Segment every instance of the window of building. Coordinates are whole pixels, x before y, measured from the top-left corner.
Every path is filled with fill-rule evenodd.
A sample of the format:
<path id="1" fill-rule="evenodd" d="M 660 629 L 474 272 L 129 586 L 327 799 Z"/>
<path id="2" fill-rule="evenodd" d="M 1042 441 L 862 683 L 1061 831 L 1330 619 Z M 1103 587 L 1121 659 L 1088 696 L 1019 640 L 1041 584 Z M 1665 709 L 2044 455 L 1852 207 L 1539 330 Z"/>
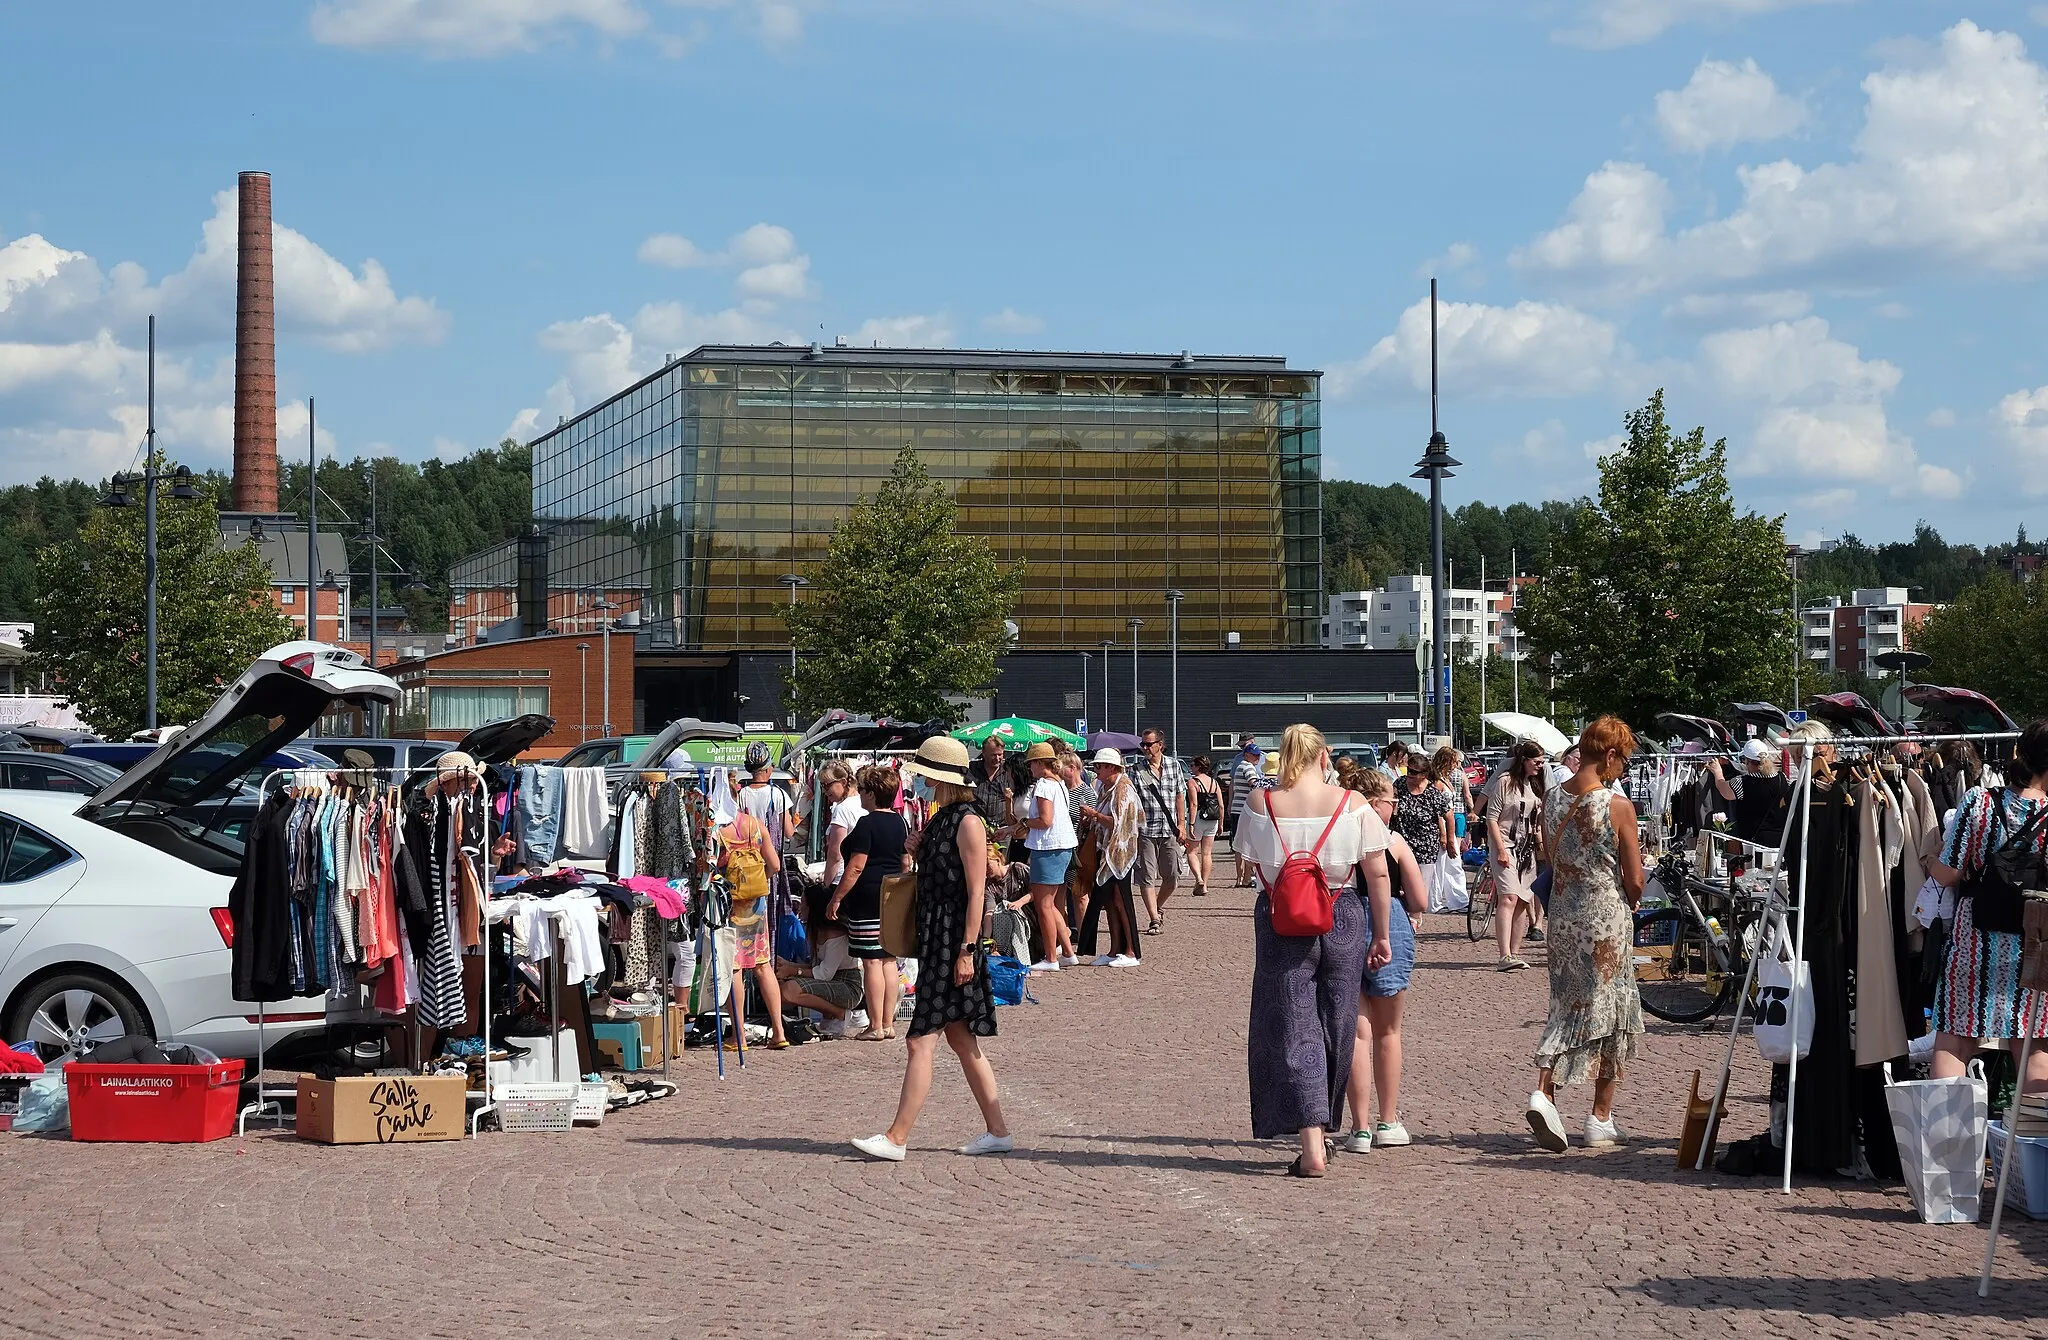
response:
<path id="1" fill-rule="evenodd" d="M 289 588 L 282 589 L 280 596 L 281 603 L 286 606 L 291 606 L 295 604 L 295 591 Z"/>
<path id="2" fill-rule="evenodd" d="M 467 605 L 467 592 L 457 592 L 454 597 L 454 604 L 459 607 Z"/>
<path id="3" fill-rule="evenodd" d="M 546 687 L 508 686 L 435 686 L 427 690 L 427 728 L 437 730 L 469 730 L 492 722 L 530 713 L 547 713 L 549 709 L 549 691 Z"/>

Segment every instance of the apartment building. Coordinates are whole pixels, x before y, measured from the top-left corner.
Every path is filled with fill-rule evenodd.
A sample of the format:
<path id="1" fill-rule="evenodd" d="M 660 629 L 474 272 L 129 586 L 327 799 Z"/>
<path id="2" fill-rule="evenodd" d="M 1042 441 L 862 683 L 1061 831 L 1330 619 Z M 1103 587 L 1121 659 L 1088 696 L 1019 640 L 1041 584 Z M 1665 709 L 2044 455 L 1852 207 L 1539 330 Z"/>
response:
<path id="1" fill-rule="evenodd" d="M 1810 663 L 1830 671 L 1855 671 L 1876 678 L 1892 673 L 1873 663 L 1873 656 L 1904 648 L 1911 632 L 1936 606 L 1910 600 L 1910 588 L 1857 588 L 1846 603 L 1837 596 L 1810 603 L 1800 611 L 1803 656 Z"/>
<path id="2" fill-rule="evenodd" d="M 1325 648 L 1387 650 L 1415 646 L 1430 636 L 1435 622 L 1429 576 L 1403 573 L 1390 578 L 1384 589 L 1333 593 L 1326 599 L 1321 642 Z M 1502 654 L 1504 633 L 1511 638 L 1511 592 L 1452 587 L 1445 592 L 1448 648 L 1454 660 L 1473 660 L 1485 653 Z"/>

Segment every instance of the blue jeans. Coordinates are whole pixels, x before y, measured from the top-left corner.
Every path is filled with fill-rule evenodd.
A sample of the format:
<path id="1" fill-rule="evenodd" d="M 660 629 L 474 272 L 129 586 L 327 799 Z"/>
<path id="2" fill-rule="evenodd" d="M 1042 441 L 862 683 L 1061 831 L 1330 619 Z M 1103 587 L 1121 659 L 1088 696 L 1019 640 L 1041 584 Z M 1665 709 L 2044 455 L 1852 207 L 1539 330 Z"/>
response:
<path id="1" fill-rule="evenodd" d="M 521 846 L 531 864 L 545 865 L 556 858 L 564 789 L 562 772 L 559 767 L 529 766 L 518 769 L 518 833 Z"/>

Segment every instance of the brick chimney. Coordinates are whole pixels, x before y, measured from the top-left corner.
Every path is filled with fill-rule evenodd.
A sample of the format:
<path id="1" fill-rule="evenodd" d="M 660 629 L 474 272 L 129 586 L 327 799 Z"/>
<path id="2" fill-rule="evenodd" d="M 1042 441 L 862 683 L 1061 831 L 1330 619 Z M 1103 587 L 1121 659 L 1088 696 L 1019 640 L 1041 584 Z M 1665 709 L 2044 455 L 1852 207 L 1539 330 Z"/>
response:
<path id="1" fill-rule="evenodd" d="M 239 178 L 235 388 L 233 450 L 233 509 L 240 512 L 275 513 L 278 507 L 278 461 L 276 435 L 275 310 L 272 256 L 271 186 L 268 173 L 244 171 Z"/>

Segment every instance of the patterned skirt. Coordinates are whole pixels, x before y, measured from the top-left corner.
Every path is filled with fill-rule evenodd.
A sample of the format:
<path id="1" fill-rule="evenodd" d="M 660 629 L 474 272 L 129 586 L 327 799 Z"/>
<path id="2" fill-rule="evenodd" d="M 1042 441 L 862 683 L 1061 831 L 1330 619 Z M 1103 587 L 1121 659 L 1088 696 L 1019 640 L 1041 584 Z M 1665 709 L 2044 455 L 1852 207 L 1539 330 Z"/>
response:
<path id="1" fill-rule="evenodd" d="M 2038 1039 L 2048 1033 L 2048 994 L 2020 987 L 2022 936 L 2016 933 L 1980 931 L 1974 926 L 1972 899 L 1959 899 L 1942 975 L 1934 1003 L 1934 1028 L 1939 1032 L 1976 1039 L 2013 1039 L 2021 1036 L 2021 1024 Z"/>

